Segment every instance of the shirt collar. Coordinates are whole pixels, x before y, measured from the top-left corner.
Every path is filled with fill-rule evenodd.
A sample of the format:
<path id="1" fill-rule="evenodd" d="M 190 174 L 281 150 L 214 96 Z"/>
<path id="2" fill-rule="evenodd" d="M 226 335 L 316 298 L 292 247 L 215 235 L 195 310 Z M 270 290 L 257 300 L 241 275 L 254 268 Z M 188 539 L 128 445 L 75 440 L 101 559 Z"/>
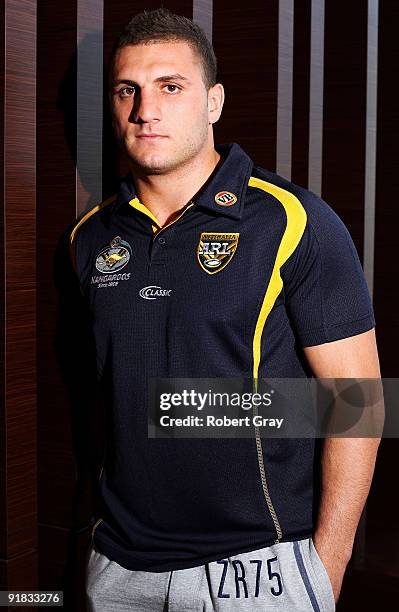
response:
<path id="1" fill-rule="evenodd" d="M 218 164 L 208 179 L 192 199 L 196 207 L 205 208 L 217 214 L 239 219 L 242 213 L 246 191 L 253 167 L 253 161 L 237 142 L 215 145 L 215 150 L 222 156 Z M 114 209 L 116 211 L 124 204 L 128 203 L 137 195 L 132 175 L 130 171 L 120 182 Z"/>

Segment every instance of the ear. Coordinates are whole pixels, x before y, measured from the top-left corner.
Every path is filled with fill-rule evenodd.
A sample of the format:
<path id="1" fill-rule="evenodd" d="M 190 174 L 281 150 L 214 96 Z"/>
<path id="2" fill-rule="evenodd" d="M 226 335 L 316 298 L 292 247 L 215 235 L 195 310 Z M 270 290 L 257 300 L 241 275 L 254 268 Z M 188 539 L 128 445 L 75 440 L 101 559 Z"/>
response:
<path id="1" fill-rule="evenodd" d="M 224 88 L 221 83 L 217 83 L 209 89 L 208 94 L 208 118 L 209 124 L 216 123 L 220 118 L 224 102 L 225 96 Z"/>

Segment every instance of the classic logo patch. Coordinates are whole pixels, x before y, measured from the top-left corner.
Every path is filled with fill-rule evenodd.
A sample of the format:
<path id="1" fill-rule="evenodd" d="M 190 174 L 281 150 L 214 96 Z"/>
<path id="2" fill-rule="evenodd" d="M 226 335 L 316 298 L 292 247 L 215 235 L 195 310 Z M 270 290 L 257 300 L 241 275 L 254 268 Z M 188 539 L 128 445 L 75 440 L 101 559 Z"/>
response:
<path id="1" fill-rule="evenodd" d="M 209 274 L 213 274 L 222 270 L 231 260 L 237 248 L 238 243 L 239 233 L 213 233 L 201 233 L 197 249 L 197 258 L 202 268 Z"/>
<path id="2" fill-rule="evenodd" d="M 120 236 L 115 236 L 108 245 L 101 249 L 96 258 L 95 264 L 98 271 L 102 273 L 114 272 L 120 270 L 126 266 L 130 259 L 131 255 L 131 248 L 128 242 L 122 240 Z"/>
<path id="3" fill-rule="evenodd" d="M 237 197 L 233 193 L 226 191 L 220 191 L 222 192 L 218 192 L 215 196 L 215 201 L 218 205 L 223 206 L 230 206 L 234 204 L 237 200 Z"/>
<path id="4" fill-rule="evenodd" d="M 149 300 L 153 300 L 159 297 L 168 297 L 172 294 L 172 289 L 164 289 L 158 286 L 146 286 L 139 291 L 139 295 L 143 298 Z"/>

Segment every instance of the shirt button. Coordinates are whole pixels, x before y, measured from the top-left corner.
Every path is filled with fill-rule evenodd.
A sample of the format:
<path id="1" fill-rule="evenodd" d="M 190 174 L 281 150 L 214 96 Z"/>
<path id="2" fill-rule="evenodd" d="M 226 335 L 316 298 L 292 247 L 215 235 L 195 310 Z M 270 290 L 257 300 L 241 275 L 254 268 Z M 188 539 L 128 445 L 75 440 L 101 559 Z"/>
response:
<path id="1" fill-rule="evenodd" d="M 166 241 L 164 237 L 160 237 L 158 240 L 158 243 L 162 245 L 166 244 Z"/>

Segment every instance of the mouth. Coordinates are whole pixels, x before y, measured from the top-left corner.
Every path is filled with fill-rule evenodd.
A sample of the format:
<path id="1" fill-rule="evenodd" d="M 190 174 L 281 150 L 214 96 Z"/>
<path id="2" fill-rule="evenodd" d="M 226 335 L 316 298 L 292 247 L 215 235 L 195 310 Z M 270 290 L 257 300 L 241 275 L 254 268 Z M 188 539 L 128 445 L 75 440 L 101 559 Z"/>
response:
<path id="1" fill-rule="evenodd" d="M 138 138 L 142 139 L 155 140 L 163 138 L 166 138 L 166 136 L 157 134 L 142 134 L 144 135 L 139 135 Z"/>

